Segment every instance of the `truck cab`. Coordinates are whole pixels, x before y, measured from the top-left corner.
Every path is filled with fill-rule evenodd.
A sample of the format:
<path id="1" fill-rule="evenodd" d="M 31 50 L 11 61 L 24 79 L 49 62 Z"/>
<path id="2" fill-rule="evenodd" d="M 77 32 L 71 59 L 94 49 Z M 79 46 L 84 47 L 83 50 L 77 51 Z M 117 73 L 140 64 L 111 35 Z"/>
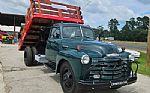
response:
<path id="1" fill-rule="evenodd" d="M 95 40 L 94 31 L 89 26 L 85 26 L 81 24 L 71 23 L 57 23 L 46 30 L 43 31 L 48 31 L 49 35 L 45 35 L 43 36 L 47 36 L 47 40 L 45 41 L 45 45 L 44 49 L 45 53 L 41 54 L 38 53 L 40 53 L 37 47 L 32 48 L 32 57 L 31 59 L 29 52 L 28 54 L 29 49 L 25 49 L 25 64 L 29 64 L 28 63 L 32 64 L 36 62 L 37 63 L 42 63 L 57 73 L 60 73 L 60 81 L 62 88 L 65 93 L 82 93 L 83 89 L 99 89 L 103 88 L 108 89 L 108 88 L 115 89 L 122 87 L 122 86 L 134 83 L 137 79 L 137 68 L 135 72 L 132 69 L 132 64 L 134 64 L 133 60 L 133 56 L 123 50 L 119 51 L 116 45 L 110 43 L 100 42 Z"/>

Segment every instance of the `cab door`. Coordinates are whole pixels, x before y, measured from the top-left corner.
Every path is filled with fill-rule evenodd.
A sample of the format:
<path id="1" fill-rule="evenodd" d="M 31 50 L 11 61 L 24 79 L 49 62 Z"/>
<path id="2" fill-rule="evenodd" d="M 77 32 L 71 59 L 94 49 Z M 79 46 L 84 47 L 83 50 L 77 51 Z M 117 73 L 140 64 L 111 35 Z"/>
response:
<path id="1" fill-rule="evenodd" d="M 56 61 L 56 57 L 60 49 L 61 40 L 61 36 L 60 29 L 59 27 L 53 27 L 51 30 L 51 32 L 47 41 L 46 52 L 45 51 L 46 57 L 49 61 L 54 62 Z"/>

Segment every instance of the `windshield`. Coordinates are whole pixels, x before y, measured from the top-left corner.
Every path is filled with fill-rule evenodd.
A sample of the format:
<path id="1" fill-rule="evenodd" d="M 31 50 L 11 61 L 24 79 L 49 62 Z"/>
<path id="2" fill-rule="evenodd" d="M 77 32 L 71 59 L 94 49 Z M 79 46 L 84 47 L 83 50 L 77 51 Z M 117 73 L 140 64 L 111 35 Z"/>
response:
<path id="1" fill-rule="evenodd" d="M 63 27 L 63 33 L 62 33 L 63 38 L 86 38 L 86 39 L 94 39 L 93 31 L 90 29 L 86 27 L 82 27 L 80 28 L 80 26 L 72 26 L 72 27 L 69 26 L 67 27 L 67 26 L 66 27 Z M 82 29 L 82 32 L 81 32 L 81 29 Z M 83 35 L 82 34 L 83 34 Z M 83 37 L 82 36 L 83 36 Z"/>
<path id="2" fill-rule="evenodd" d="M 82 27 L 83 37 L 84 38 L 85 38 L 88 39 L 86 38 L 90 39 L 94 39 L 94 35 L 92 30 L 90 28 Z"/>
<path id="3" fill-rule="evenodd" d="M 63 38 L 73 38 L 77 37 L 81 38 L 82 37 L 80 29 L 80 27 L 75 27 L 71 26 L 73 27 L 63 27 L 63 34 L 62 32 Z"/>

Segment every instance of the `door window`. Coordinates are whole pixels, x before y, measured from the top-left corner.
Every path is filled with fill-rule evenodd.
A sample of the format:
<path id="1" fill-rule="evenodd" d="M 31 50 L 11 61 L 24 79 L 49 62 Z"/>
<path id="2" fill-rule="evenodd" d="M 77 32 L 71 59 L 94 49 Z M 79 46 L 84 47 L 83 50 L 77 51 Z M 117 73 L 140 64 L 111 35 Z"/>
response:
<path id="1" fill-rule="evenodd" d="M 60 29 L 59 27 L 54 27 L 56 28 L 53 28 L 51 32 L 51 36 L 49 36 L 53 39 L 60 39 L 61 38 Z"/>

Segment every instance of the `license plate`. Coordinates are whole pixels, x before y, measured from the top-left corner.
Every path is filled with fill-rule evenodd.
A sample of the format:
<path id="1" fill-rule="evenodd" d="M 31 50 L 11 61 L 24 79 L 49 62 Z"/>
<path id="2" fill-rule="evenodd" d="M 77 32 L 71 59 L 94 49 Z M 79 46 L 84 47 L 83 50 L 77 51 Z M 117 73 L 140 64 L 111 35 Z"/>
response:
<path id="1" fill-rule="evenodd" d="M 126 85 L 127 83 L 127 81 L 114 81 L 116 82 L 111 81 L 111 83 L 110 81 L 111 87 L 116 86 Z"/>

